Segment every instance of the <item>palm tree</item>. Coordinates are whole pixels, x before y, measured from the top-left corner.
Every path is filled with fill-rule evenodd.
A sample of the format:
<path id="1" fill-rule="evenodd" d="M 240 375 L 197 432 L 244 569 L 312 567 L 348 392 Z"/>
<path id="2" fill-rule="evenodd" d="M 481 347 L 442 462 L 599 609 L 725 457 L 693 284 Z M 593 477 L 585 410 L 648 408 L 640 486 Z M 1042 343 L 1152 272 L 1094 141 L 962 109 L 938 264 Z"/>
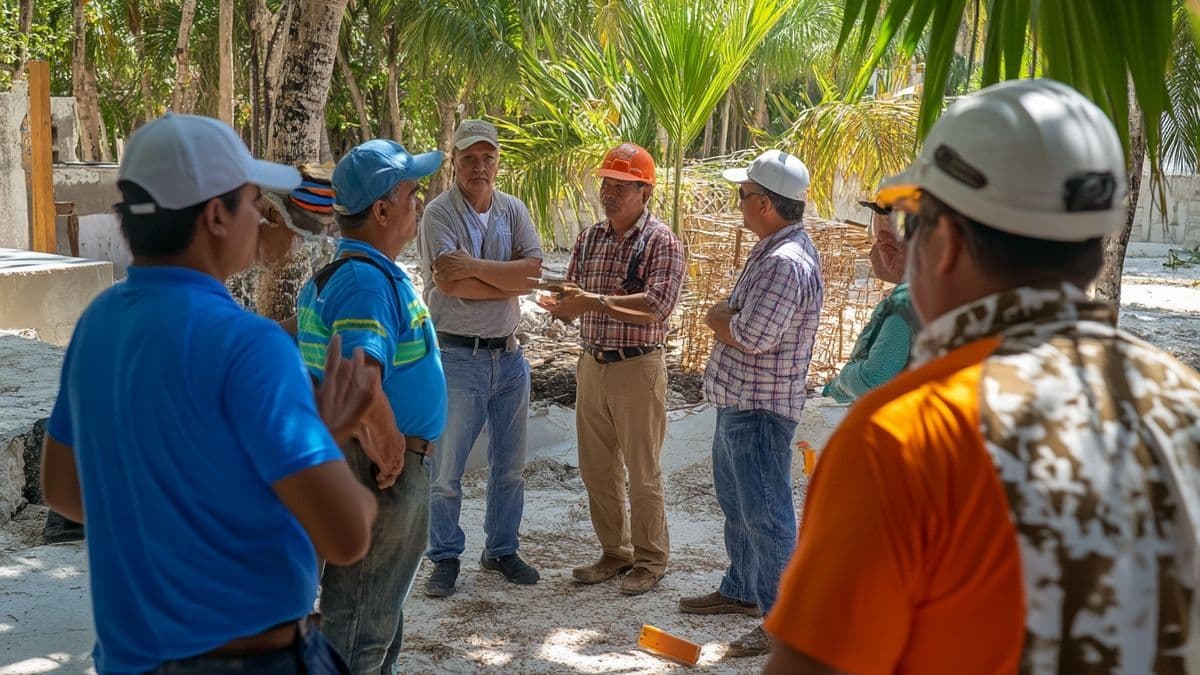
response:
<path id="1" fill-rule="evenodd" d="M 1164 114 L 1171 110 L 1171 99 L 1165 84 L 1178 25 L 1187 19 L 1182 0 L 1143 2 L 1096 3 L 1092 0 L 1058 0 L 1031 3 L 1027 0 L 993 0 L 988 6 L 982 68 L 982 86 L 1024 76 L 1039 66 L 1045 75 L 1072 85 L 1096 102 L 1113 120 L 1125 146 L 1130 169 L 1129 216 L 1125 230 L 1106 240 L 1105 263 L 1096 292 L 1114 303 L 1120 302 L 1120 277 L 1141 181 L 1143 157 L 1150 157 L 1153 176 L 1159 177 Z M 857 79 L 846 93 L 849 100 L 857 100 L 866 88 L 877 63 L 891 44 L 898 40 L 903 53 L 912 54 L 926 34 L 926 68 L 918 131 L 923 138 L 942 109 L 946 82 L 955 54 L 955 37 L 967 13 L 967 0 L 893 0 L 887 3 L 847 0 L 840 41 L 843 48 L 856 31 L 859 37 L 853 55 L 862 60 Z M 1193 10 L 1200 13 L 1200 3 L 1188 0 Z M 1032 46 L 1032 59 L 1023 58 Z M 1021 67 L 1028 61 L 1029 72 Z"/>
<path id="2" fill-rule="evenodd" d="M 680 231 L 680 180 L 685 148 L 701 133 L 717 105 L 744 68 L 755 51 L 797 0 L 618 0 L 621 27 L 618 39 L 624 51 L 635 65 L 633 74 L 661 126 L 665 129 L 671 145 L 671 163 L 673 170 L 673 230 Z"/>

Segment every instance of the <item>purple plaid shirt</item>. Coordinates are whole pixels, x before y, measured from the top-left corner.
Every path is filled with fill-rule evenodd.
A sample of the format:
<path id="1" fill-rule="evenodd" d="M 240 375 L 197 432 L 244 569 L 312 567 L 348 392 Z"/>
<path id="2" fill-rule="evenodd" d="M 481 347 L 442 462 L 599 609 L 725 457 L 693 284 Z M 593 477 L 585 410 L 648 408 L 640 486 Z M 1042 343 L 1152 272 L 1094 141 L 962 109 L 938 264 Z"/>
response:
<path id="1" fill-rule="evenodd" d="M 798 422 L 805 403 L 807 374 L 812 355 L 823 297 L 823 284 L 818 253 L 801 222 L 784 228 L 755 245 L 731 295 L 730 305 L 735 314 L 730 323 L 731 333 L 743 349 L 716 342 L 705 371 L 704 387 L 706 399 L 719 407 L 736 406 L 742 410 L 762 409 Z"/>

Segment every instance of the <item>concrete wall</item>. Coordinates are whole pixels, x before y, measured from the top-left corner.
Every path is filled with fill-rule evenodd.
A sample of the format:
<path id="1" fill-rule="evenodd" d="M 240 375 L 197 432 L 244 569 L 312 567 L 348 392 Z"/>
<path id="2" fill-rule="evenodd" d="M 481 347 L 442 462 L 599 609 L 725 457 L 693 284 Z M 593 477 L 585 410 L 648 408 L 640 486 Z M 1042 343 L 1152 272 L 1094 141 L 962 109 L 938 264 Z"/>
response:
<path id="1" fill-rule="evenodd" d="M 1139 198 L 1132 236 L 1133 241 L 1161 243 L 1190 247 L 1200 246 L 1200 176 L 1166 176 L 1165 181 L 1167 207 L 1165 214 L 1153 205 L 1155 197 L 1149 190 L 1150 184 L 1148 177 L 1143 178 L 1143 191 Z"/>
<path id="2" fill-rule="evenodd" d="M 74 97 L 51 97 L 52 135 L 54 140 L 53 163 L 77 162 L 78 128 L 78 120 Z"/>
<path id="3" fill-rule="evenodd" d="M 80 257 L 112 263 L 114 279 L 125 278 L 125 270 L 133 260 L 120 233 L 119 222 L 110 207 L 121 198 L 116 186 L 118 167 L 114 164 L 58 164 L 54 168 L 55 197 L 57 201 L 75 201 L 76 212 L 79 216 L 80 248 L 79 253 Z M 67 256 L 69 252 L 65 217 L 58 219 L 58 251 Z"/>
<path id="4" fill-rule="evenodd" d="M 22 81 L 13 83 L 11 92 L 0 93 L 0 247 L 27 249 L 30 245 L 30 237 L 25 172 L 23 165 L 22 130 L 27 124 L 28 96 L 28 84 Z"/>
<path id="5" fill-rule="evenodd" d="M 113 283 L 112 264 L 105 262 L 38 253 L 13 249 L 0 249 L 0 329 L 34 329 L 41 340 L 62 346 L 68 343 L 78 318 L 94 297 Z"/>

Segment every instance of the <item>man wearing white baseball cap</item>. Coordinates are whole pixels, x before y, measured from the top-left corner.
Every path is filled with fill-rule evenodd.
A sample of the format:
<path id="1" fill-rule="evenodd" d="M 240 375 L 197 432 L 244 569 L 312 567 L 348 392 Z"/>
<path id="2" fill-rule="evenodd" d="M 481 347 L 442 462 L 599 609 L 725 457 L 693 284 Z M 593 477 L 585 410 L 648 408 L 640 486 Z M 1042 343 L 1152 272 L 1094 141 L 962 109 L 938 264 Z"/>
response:
<path id="1" fill-rule="evenodd" d="M 1195 673 L 1200 665 L 1200 566 L 1200 375 L 1166 354 L 1117 330 L 1115 308 L 1089 299 L 1085 290 L 1102 265 L 1102 238 L 1121 229 L 1125 219 L 1126 161 L 1117 132 L 1098 106 L 1059 81 L 1035 79 L 1000 83 L 958 100 L 937 121 L 912 167 L 885 185 L 877 200 L 896 207 L 909 246 L 908 275 L 914 305 L 925 325 L 913 349 L 913 369 L 861 398 L 826 445 L 810 488 L 799 543 L 767 627 L 778 644 L 766 671 L 783 673 L 1002 672 Z"/>
<path id="2" fill-rule="evenodd" d="M 335 440 L 350 435 L 379 385 L 360 353 L 345 361 L 334 349 L 325 364 L 331 374 L 314 394 L 294 342 L 275 323 L 239 308 L 223 282 L 253 262 L 261 218 L 254 205 L 260 189 L 291 190 L 301 183 L 296 169 L 254 159 L 231 127 L 211 118 L 169 114 L 140 128 L 130 139 L 118 175 L 123 201 L 115 207 L 134 260 L 126 280 L 99 295 L 79 319 L 64 361 L 60 393 L 48 423 L 41 470 L 46 504 L 71 519 L 86 523 L 92 600 L 97 641 L 93 655 L 98 673 L 340 672 L 341 659 L 308 621 L 317 591 L 317 555 L 335 564 L 349 564 L 365 555 L 376 510 L 374 497 L 354 478 Z"/>
<path id="3" fill-rule="evenodd" d="M 775 602 L 779 580 L 796 541 L 796 517 L 792 500 L 791 443 L 806 398 L 805 384 L 823 299 L 823 285 L 818 254 L 802 223 L 809 178 L 808 170 L 798 158 L 777 150 L 767 150 L 746 168 L 726 170 L 723 177 L 737 186 L 744 226 L 759 237 L 728 300 L 717 303 L 707 314 L 706 321 L 716 339 L 704 376 L 705 397 L 718 408 L 713 444 L 714 487 L 725 518 L 725 544 L 730 563 L 717 591 L 678 601 L 684 613 L 765 615 Z M 771 644 L 761 626 L 732 642 L 725 653 L 732 658 L 765 654 Z"/>

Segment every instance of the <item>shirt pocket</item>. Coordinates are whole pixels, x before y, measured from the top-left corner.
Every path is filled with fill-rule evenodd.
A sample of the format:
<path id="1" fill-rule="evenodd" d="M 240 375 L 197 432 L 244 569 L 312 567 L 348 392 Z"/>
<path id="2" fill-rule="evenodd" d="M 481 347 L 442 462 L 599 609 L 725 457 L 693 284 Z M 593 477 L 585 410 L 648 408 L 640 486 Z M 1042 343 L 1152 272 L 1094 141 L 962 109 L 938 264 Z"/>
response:
<path id="1" fill-rule="evenodd" d="M 488 252 L 487 258 L 495 260 L 510 260 L 514 258 L 512 229 L 508 218 L 499 214 L 495 214 L 489 231 L 487 244 Z"/>

